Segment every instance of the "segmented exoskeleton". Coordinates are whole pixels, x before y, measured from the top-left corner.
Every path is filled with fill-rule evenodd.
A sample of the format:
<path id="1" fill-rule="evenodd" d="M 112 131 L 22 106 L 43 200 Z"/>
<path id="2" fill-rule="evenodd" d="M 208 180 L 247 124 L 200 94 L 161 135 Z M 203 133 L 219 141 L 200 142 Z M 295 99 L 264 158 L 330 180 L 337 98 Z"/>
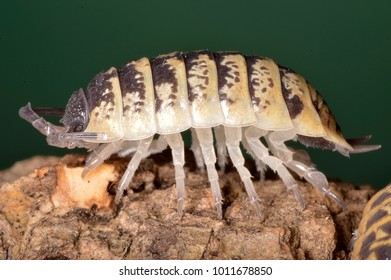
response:
<path id="1" fill-rule="evenodd" d="M 116 197 L 117 203 L 131 180 L 141 160 L 151 154 L 164 150 L 167 146 L 171 147 L 175 172 L 178 212 L 182 216 L 185 193 L 184 146 L 180 132 L 191 129 L 193 142 L 192 147 L 198 167 L 206 168 L 219 218 L 222 217 L 222 200 L 216 167 L 215 143 L 219 165 L 223 170 L 228 154 L 239 173 L 251 202 L 261 217 L 261 211 L 249 171 L 244 165 L 240 142 L 254 158 L 261 173 L 266 165 L 277 173 L 289 189 L 293 191 L 302 207 L 304 203 L 294 179 L 288 169 L 295 172 L 321 191 L 328 195 L 344 208 L 344 202 L 329 190 L 326 177 L 314 168 L 307 153 L 289 148 L 283 143 L 288 140 L 297 140 L 307 146 L 338 151 L 343 155 L 371 151 L 381 147 L 360 145 L 370 137 L 351 140 L 345 140 L 328 107 L 314 87 L 293 70 L 277 65 L 272 59 L 255 56 L 246 56 L 233 52 L 214 53 L 207 51 L 198 51 L 183 53 L 177 52 L 159 56 L 150 60 L 146 58 L 130 62 L 119 69 L 113 67 L 97 75 L 88 85 L 86 93 L 81 89 L 72 95 L 64 111 L 51 108 L 31 108 L 30 104 L 20 109 L 20 116 L 30 122 L 42 133 L 46 135 L 48 144 L 59 147 L 84 147 L 93 150 L 86 162 L 85 174 L 100 164 L 114 152 L 122 156 L 134 154 L 119 184 Z M 53 125 L 42 118 L 38 114 L 53 114 L 62 115 L 63 127 Z M 267 141 L 267 148 L 260 140 L 261 136 Z M 161 135 L 153 141 L 155 134 Z"/>
<path id="2" fill-rule="evenodd" d="M 367 204 L 364 209 L 363 216 L 358 229 L 355 234 L 357 235 L 354 241 L 354 248 L 352 254 L 352 259 L 376 259 L 380 260 L 391 259 L 391 185 L 389 185 L 374 195 Z"/>

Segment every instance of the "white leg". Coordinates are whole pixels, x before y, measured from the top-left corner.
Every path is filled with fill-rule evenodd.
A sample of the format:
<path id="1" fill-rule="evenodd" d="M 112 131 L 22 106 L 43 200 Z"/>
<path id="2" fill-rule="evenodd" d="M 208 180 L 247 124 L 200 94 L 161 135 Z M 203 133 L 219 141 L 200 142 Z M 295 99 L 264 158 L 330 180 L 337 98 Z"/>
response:
<path id="1" fill-rule="evenodd" d="M 218 182 L 218 174 L 215 167 L 216 159 L 215 150 L 214 150 L 212 128 L 197 128 L 195 130 L 203 156 L 203 161 L 205 161 L 209 182 L 210 182 L 214 198 L 214 203 L 217 210 L 218 218 L 221 219 L 222 217 L 222 198 L 221 193 L 220 186 Z"/>
<path id="2" fill-rule="evenodd" d="M 87 158 L 86 159 L 86 164 L 85 168 L 82 173 L 82 178 L 84 178 L 88 172 L 102 164 L 105 160 L 115 153 L 120 149 L 123 142 L 123 140 L 119 140 L 117 141 L 100 145 L 93 150 L 91 152 Z"/>
<path id="3" fill-rule="evenodd" d="M 221 125 L 213 128 L 216 141 L 216 147 L 218 162 L 220 169 L 223 173 L 225 171 L 225 167 L 227 163 L 227 151 L 225 141 L 226 143 L 224 127 Z"/>
<path id="4" fill-rule="evenodd" d="M 268 132 L 255 127 L 248 127 L 245 132 L 245 136 L 250 147 L 255 156 L 259 158 L 263 162 L 270 167 L 273 171 L 277 173 L 289 190 L 292 190 L 300 204 L 304 210 L 304 201 L 301 195 L 297 184 L 295 180 L 284 165 L 280 159 L 274 156 L 269 155 L 269 150 L 262 143 L 259 138 L 265 136 Z"/>
<path id="5" fill-rule="evenodd" d="M 242 153 L 240 149 L 240 142 L 242 139 L 242 131 L 240 127 L 225 127 L 226 144 L 228 152 L 233 164 L 236 168 L 245 186 L 246 191 L 249 197 L 250 201 L 256 208 L 258 216 L 262 219 L 262 212 L 258 201 L 259 199 L 252 182 L 251 179 L 252 176 L 246 167 L 244 167 L 244 158 Z"/>
<path id="6" fill-rule="evenodd" d="M 125 157 L 134 153 L 135 153 L 139 144 L 137 140 L 133 141 L 124 141 L 124 142 L 121 147 L 121 149 L 117 152 L 118 156 L 123 157 Z"/>
<path id="7" fill-rule="evenodd" d="M 150 155 L 160 153 L 167 148 L 168 144 L 163 136 L 159 136 L 159 138 L 153 140 L 146 154 L 145 153 L 145 157 L 148 157 Z M 122 146 L 120 152 L 119 150 L 118 154 L 120 157 L 124 157 L 134 153 L 137 150 L 138 146 L 138 141 L 126 141 Z"/>
<path id="8" fill-rule="evenodd" d="M 260 175 L 260 180 L 261 182 L 265 181 L 265 175 L 267 167 L 258 157 L 256 157 L 248 143 L 246 138 L 245 136 L 242 140 L 242 144 L 245 149 L 251 156 L 254 160 L 256 165 L 256 168 Z M 244 131 L 246 130 L 242 130 L 242 132 Z"/>
<path id="9" fill-rule="evenodd" d="M 122 196 L 124 191 L 128 186 L 131 181 L 133 176 L 139 165 L 141 161 L 145 156 L 148 152 L 148 149 L 154 137 L 151 137 L 137 141 L 138 142 L 138 146 L 137 150 L 130 161 L 127 168 L 122 177 L 119 183 L 119 184 L 115 198 L 115 202 L 118 204 Z"/>
<path id="10" fill-rule="evenodd" d="M 172 151 L 172 156 L 175 169 L 176 190 L 177 194 L 177 206 L 178 216 L 182 218 L 183 212 L 183 206 L 185 195 L 185 182 L 184 184 L 185 176 L 184 169 L 183 167 L 185 163 L 184 154 L 184 143 L 180 133 L 174 133 L 176 134 L 165 135 L 166 140 Z"/>
<path id="11" fill-rule="evenodd" d="M 203 154 L 201 150 L 200 144 L 198 140 L 198 138 L 196 134 L 196 129 L 192 128 L 191 129 L 191 136 L 192 140 L 191 149 L 194 155 L 197 167 L 201 170 L 204 170 L 204 161 Z M 213 137 L 212 140 L 213 142 Z"/>
<path id="12" fill-rule="evenodd" d="M 294 130 L 290 132 L 273 132 L 267 135 L 266 138 L 267 142 L 273 153 L 277 156 L 283 161 L 286 166 L 295 172 L 300 176 L 305 178 L 308 182 L 321 191 L 329 196 L 335 201 L 344 209 L 346 209 L 346 204 L 337 196 L 329 190 L 329 185 L 326 176 L 321 172 L 315 169 L 314 165 L 311 162 L 307 153 L 303 151 L 298 151 L 296 152 L 292 149 L 287 148 L 284 143 L 285 141 L 293 139 L 295 136 Z"/>
<path id="13" fill-rule="evenodd" d="M 154 154 L 160 153 L 165 150 L 168 146 L 167 142 L 164 136 L 159 136 L 159 138 L 152 141 L 152 143 L 149 148 L 147 156 Z"/>

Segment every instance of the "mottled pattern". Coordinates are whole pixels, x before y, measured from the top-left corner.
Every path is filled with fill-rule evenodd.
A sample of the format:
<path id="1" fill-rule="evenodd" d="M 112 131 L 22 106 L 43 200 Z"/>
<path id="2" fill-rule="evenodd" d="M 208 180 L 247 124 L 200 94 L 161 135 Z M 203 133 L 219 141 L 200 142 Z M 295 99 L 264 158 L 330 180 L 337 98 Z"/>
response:
<path id="1" fill-rule="evenodd" d="M 166 134 L 185 130 L 191 127 L 213 127 L 218 125 L 235 126 L 244 126 L 253 125 L 264 130 L 281 131 L 294 129 L 303 144 L 326 149 L 342 148 L 351 151 L 351 147 L 344 138 L 330 110 L 317 91 L 299 75 L 291 69 L 277 65 L 272 59 L 256 56 L 244 56 L 236 52 L 223 52 L 215 53 L 205 50 L 184 53 L 176 52 L 149 59 L 145 58 L 125 64 L 118 72 L 113 68 L 94 77 L 88 86 L 86 94 L 90 120 L 96 124 L 88 128 L 91 132 L 101 121 L 105 127 L 113 125 L 113 117 L 118 115 L 123 116 L 123 132 L 116 134 L 125 134 L 126 139 L 137 139 L 156 133 Z M 120 100 L 113 93 L 113 80 L 120 82 Z M 143 128 L 142 122 L 149 124 Z M 130 122 L 134 127 L 130 128 Z M 117 125 L 116 129 L 122 129 Z"/>
<path id="2" fill-rule="evenodd" d="M 121 91 L 119 83 L 119 79 L 117 71 L 113 66 L 108 71 L 100 73 L 92 80 L 88 86 L 86 95 L 89 106 L 90 114 L 89 118 L 90 120 L 86 129 L 85 132 L 100 133 L 106 134 L 107 140 L 110 141 L 121 138 L 124 136 L 122 125 L 122 112 L 123 112 Z"/>
<path id="3" fill-rule="evenodd" d="M 177 70 L 174 65 L 166 62 L 173 59 L 176 60 L 180 60 L 182 59 L 179 53 L 173 53 L 171 54 L 158 56 L 158 57 L 151 59 L 151 63 L 153 76 L 153 81 L 156 91 L 159 92 L 170 93 L 166 96 L 163 94 L 156 94 L 156 110 L 159 111 L 163 110 L 169 106 L 173 106 L 178 92 L 178 80 L 176 77 L 176 72 Z"/>
<path id="4" fill-rule="evenodd" d="M 183 53 L 183 57 L 185 62 L 188 90 L 188 96 L 191 109 L 192 121 L 192 125 L 195 127 L 210 127 L 219 125 L 224 123 L 224 116 L 221 108 L 219 95 L 218 94 L 217 71 L 216 64 L 212 54 L 208 51 L 200 51 L 196 52 Z"/>
<path id="5" fill-rule="evenodd" d="M 281 93 L 282 92 L 278 65 L 272 60 L 268 58 L 253 56 L 246 56 L 246 60 L 248 76 L 249 89 L 254 111 L 257 117 L 257 126 L 263 129 L 270 130 L 283 130 L 292 129 L 293 125 L 284 98 Z"/>
<path id="6" fill-rule="evenodd" d="M 124 115 L 129 110 L 136 112 L 140 112 L 142 107 L 144 106 L 145 94 L 145 86 L 143 73 L 136 70 L 136 62 L 131 62 L 122 67 L 119 71 L 119 76 L 123 101 L 123 105 Z"/>
<path id="7" fill-rule="evenodd" d="M 322 137 L 326 135 L 326 133 L 324 129 L 319 116 L 312 102 L 308 86 L 304 78 L 290 69 L 280 66 L 281 83 L 282 93 L 286 102 L 288 110 L 296 131 L 298 135 L 302 135 L 312 137 Z"/>
<path id="8" fill-rule="evenodd" d="M 271 76 L 271 70 L 266 66 L 262 65 L 262 61 L 265 58 L 250 56 L 246 56 L 247 69 L 248 73 L 249 82 L 250 90 L 250 94 L 253 104 L 257 106 L 261 106 L 262 109 L 266 109 L 270 105 L 270 101 L 266 97 L 262 99 L 262 92 L 264 95 L 268 91 L 272 90 L 275 85 L 275 82 Z"/>
<path id="9" fill-rule="evenodd" d="M 118 77 L 117 72 L 114 68 L 113 70 L 105 72 L 100 73 L 92 79 L 87 88 L 87 100 L 90 111 L 92 111 L 96 108 L 102 108 L 101 112 L 96 112 L 96 117 L 99 117 L 99 114 L 104 114 L 104 116 L 100 115 L 102 117 L 109 119 L 110 117 L 110 113 L 115 105 L 112 83 L 109 79 Z"/>
<path id="10" fill-rule="evenodd" d="M 183 57 L 185 62 L 187 79 L 188 83 L 188 91 L 189 101 L 192 102 L 196 99 L 206 99 L 207 95 L 206 91 L 209 84 L 209 80 L 214 78 L 210 73 L 208 67 L 207 61 L 205 59 L 201 59 L 200 56 L 205 56 L 208 60 L 213 60 L 213 57 L 211 53 L 207 51 L 203 51 L 201 52 L 191 52 L 183 54 Z"/>
<path id="11" fill-rule="evenodd" d="M 222 108 L 224 114 L 225 120 L 224 124 L 229 126 L 250 125 L 257 123 L 251 100 L 249 89 L 246 63 L 244 58 L 241 54 L 225 52 L 226 53 L 215 53 L 214 55 L 217 67 L 218 83 L 218 90 Z"/>
<path id="12" fill-rule="evenodd" d="M 191 127 L 192 123 L 189 106 L 185 63 L 182 58 L 181 54 L 176 52 L 171 54 L 159 56 L 151 60 L 152 74 L 155 93 L 156 111 L 157 126 L 158 128 L 157 133 L 166 134 L 183 131 Z"/>
<path id="13" fill-rule="evenodd" d="M 291 118 L 294 119 L 301 113 L 304 107 L 301 96 L 304 94 L 304 90 L 302 86 L 303 86 L 297 78 L 290 74 L 295 73 L 291 69 L 279 67 L 281 68 L 280 72 L 282 77 L 281 79 L 282 85 L 282 92 L 286 102 Z"/>
<path id="14" fill-rule="evenodd" d="M 377 195 L 376 199 L 372 199 L 370 202 L 370 205 L 368 202 L 368 208 L 367 212 L 368 212 L 382 204 L 391 199 L 391 191 L 383 191 Z"/>
<path id="15" fill-rule="evenodd" d="M 377 193 L 367 204 L 364 210 L 362 219 L 358 231 L 358 238 L 355 242 L 354 248 L 352 254 L 352 259 L 391 259 L 391 185 L 388 185 L 387 187 Z"/>
<path id="16" fill-rule="evenodd" d="M 122 107 L 125 127 L 127 122 L 138 122 L 133 132 L 123 132 L 132 139 L 152 133 L 152 129 L 157 133 L 168 133 L 185 130 L 190 127 L 213 127 L 221 124 L 229 126 L 239 126 L 254 125 L 265 130 L 278 131 L 293 129 L 300 135 L 305 136 L 300 138 L 304 144 L 322 148 L 332 149 L 337 145 L 351 151 L 351 146 L 346 142 L 328 107 L 313 87 L 291 69 L 279 66 L 269 58 L 254 56 L 244 56 L 235 52 L 227 52 L 213 53 L 206 50 L 183 53 L 176 52 L 156 57 L 150 60 L 146 58 L 128 63 L 119 70 L 119 77 L 122 99 Z M 99 120 L 103 118 L 110 120 L 116 107 L 110 78 L 116 78 L 116 70 L 110 72 L 102 72 L 91 81 L 86 94 L 91 116 Z M 141 121 L 148 121 L 151 125 L 143 131 Z M 147 94 L 155 97 L 146 99 Z"/>
<path id="17" fill-rule="evenodd" d="M 155 97 L 152 76 L 151 64 L 147 58 L 143 58 L 136 61 L 132 61 L 121 68 L 119 75 L 122 95 L 123 109 L 123 126 L 125 135 L 124 138 L 128 140 L 136 140 L 148 137 L 156 133 L 157 129 L 155 113 Z"/>

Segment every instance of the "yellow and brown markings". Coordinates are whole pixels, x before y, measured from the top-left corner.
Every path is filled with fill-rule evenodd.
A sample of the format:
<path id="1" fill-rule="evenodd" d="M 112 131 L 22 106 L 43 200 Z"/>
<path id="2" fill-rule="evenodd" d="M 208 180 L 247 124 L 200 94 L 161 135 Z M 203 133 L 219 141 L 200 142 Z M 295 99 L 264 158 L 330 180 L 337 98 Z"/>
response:
<path id="1" fill-rule="evenodd" d="M 154 92 L 151 68 L 148 58 L 143 58 L 139 60 L 130 62 L 122 67 L 119 71 L 119 76 L 122 94 L 123 110 L 123 126 L 125 134 L 125 139 L 130 140 L 136 140 L 153 135 L 156 131 L 155 109 Z"/>
<path id="2" fill-rule="evenodd" d="M 218 93 L 217 74 L 217 68 L 212 54 L 208 51 L 200 51 L 196 52 L 192 52 L 184 53 L 183 56 L 185 62 L 188 88 L 188 96 L 190 104 L 193 126 L 198 127 L 209 127 L 219 125 L 224 122 L 224 116 L 221 107 Z"/>
<path id="3" fill-rule="evenodd" d="M 132 61 L 124 66 L 119 70 L 119 74 L 121 90 L 123 98 L 123 106 L 124 116 L 129 111 L 140 112 L 145 104 L 144 102 L 145 100 L 146 88 L 145 81 L 143 73 L 136 69 L 136 62 Z"/>
<path id="4" fill-rule="evenodd" d="M 156 115 L 158 127 L 158 133 L 162 133 L 162 134 L 182 131 L 191 127 L 191 120 L 188 102 L 188 94 L 186 74 L 185 64 L 180 53 L 179 52 L 159 56 L 151 60 L 152 74 L 155 92 L 156 111 Z"/>
<path id="5" fill-rule="evenodd" d="M 257 122 L 256 126 L 268 130 L 283 130 L 292 129 L 293 125 L 283 95 L 282 97 L 279 69 L 276 63 L 272 59 L 253 56 L 246 56 L 247 69 L 248 75 L 249 90 L 255 113 L 257 117 Z"/>
<path id="6" fill-rule="evenodd" d="M 391 185 L 388 185 L 387 187 L 375 194 L 367 204 L 364 210 L 362 219 L 358 231 L 358 238 L 355 242 L 355 245 L 352 254 L 352 259 L 391 259 Z"/>
<path id="7" fill-rule="evenodd" d="M 214 53 L 217 68 L 218 84 L 218 91 L 221 105 L 225 120 L 225 125 L 230 126 L 238 126 L 251 125 L 257 122 L 249 92 L 249 89 L 246 63 L 244 57 L 237 53 L 231 53 L 227 52 L 225 53 Z"/>
<path id="8" fill-rule="evenodd" d="M 90 120 L 85 132 L 102 133 L 107 134 L 109 138 L 108 141 L 119 138 L 123 136 L 122 125 L 122 99 L 117 70 L 113 67 L 106 72 L 102 72 L 92 79 L 92 80 L 88 86 L 86 96 L 90 111 Z"/>
<path id="9" fill-rule="evenodd" d="M 347 142 L 343 136 L 340 128 L 336 122 L 334 117 L 332 113 L 326 103 L 321 96 L 313 86 L 309 83 L 307 83 L 309 89 L 312 102 L 319 116 L 326 134 L 323 138 L 328 141 L 332 142 L 340 146 L 349 150 L 352 150 L 352 148 Z"/>
<path id="10" fill-rule="evenodd" d="M 91 112 L 98 107 L 103 109 L 95 112 L 95 117 L 99 117 L 109 119 L 110 117 L 110 113 L 113 109 L 115 105 L 115 97 L 113 91 L 112 78 L 117 78 L 118 76 L 117 72 L 113 67 L 109 71 L 100 73 L 92 79 L 87 88 L 87 94 L 86 94 L 89 107 Z M 107 108 L 107 111 L 102 110 Z"/>
<path id="11" fill-rule="evenodd" d="M 306 82 L 303 77 L 295 73 L 293 70 L 280 66 L 281 83 L 282 91 L 289 113 L 297 133 L 304 136 L 319 137 L 326 135 L 326 133 L 324 129 L 319 116 L 312 102 L 309 90 Z"/>

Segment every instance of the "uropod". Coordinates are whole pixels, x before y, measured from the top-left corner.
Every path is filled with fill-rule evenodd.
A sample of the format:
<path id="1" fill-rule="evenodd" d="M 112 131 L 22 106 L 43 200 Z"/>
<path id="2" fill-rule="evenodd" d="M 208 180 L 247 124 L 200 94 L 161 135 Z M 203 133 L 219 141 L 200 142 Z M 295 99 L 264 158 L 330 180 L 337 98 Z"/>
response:
<path id="1" fill-rule="evenodd" d="M 175 52 L 150 59 L 144 58 L 130 62 L 118 69 L 113 67 L 100 73 L 92 79 L 85 92 L 81 89 L 72 94 L 65 109 L 47 108 L 32 108 L 29 103 L 20 109 L 19 115 L 47 137 L 48 145 L 67 148 L 82 147 L 92 151 L 87 158 L 83 176 L 99 165 L 113 153 L 122 156 L 133 155 L 118 185 L 115 201 L 119 202 L 142 159 L 170 147 L 175 171 L 178 215 L 182 216 L 185 193 L 184 148 L 181 132 L 191 129 L 192 135 L 192 147 L 198 168 L 206 168 L 213 195 L 218 217 L 222 218 L 222 198 L 215 163 L 223 170 L 229 156 L 239 174 L 251 202 L 261 218 L 262 213 L 249 171 L 245 165 L 240 143 L 254 159 L 258 170 L 262 174 L 267 166 L 278 174 L 288 189 L 292 191 L 303 209 L 304 202 L 291 171 L 296 173 L 344 208 L 345 204 L 339 197 L 329 190 L 326 176 L 315 168 L 306 152 L 293 150 L 284 144 L 289 140 L 295 140 L 307 146 L 338 151 L 343 155 L 366 152 L 378 149 L 380 145 L 363 145 L 371 136 L 354 139 L 345 139 L 328 107 L 314 87 L 293 70 L 279 65 L 270 58 L 244 55 L 236 52 L 212 52 L 204 50 L 192 52 Z M 59 115 L 63 126 L 57 126 L 45 120 L 42 115 Z M 263 137 L 267 145 L 260 141 Z"/>

